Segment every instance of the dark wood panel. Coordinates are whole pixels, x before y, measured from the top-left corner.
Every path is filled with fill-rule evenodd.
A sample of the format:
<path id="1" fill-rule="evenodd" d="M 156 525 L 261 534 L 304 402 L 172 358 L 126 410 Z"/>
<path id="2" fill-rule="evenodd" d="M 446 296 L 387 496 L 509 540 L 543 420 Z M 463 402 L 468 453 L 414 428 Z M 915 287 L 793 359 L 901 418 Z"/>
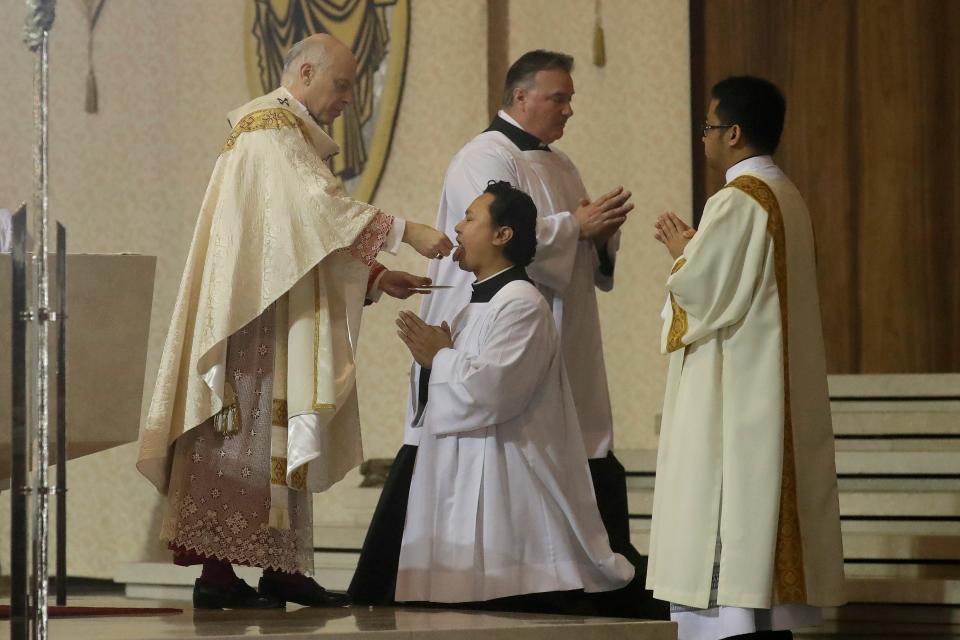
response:
<path id="1" fill-rule="evenodd" d="M 832 373 L 960 372 L 960 275 L 955 265 L 960 257 L 960 118 L 960 0 L 691 0 L 691 81 L 694 119 L 702 120 L 712 84 L 729 75 L 750 74 L 768 78 L 782 88 L 788 100 L 786 129 L 776 158 L 807 199 L 817 240 L 819 281 L 829 368 Z M 705 168 L 701 143 L 697 138 L 692 149 L 695 165 L 694 209 L 699 212 L 706 197 L 722 186 L 723 177 Z"/>
<path id="2" fill-rule="evenodd" d="M 852 3 L 825 0 L 816 2 L 793 2 L 783 30 L 789 33 L 786 64 L 782 77 L 775 80 L 788 94 L 788 108 L 784 134 L 777 159 L 798 186 L 809 208 L 817 245 L 817 264 L 819 287 L 823 298 L 822 315 L 826 348 L 834 371 L 853 371 L 860 356 L 859 325 L 861 320 L 858 305 L 837 305 L 837 301 L 845 300 L 855 288 L 858 267 L 855 231 L 858 214 L 858 192 L 856 179 L 858 158 L 849 138 L 856 133 L 856 53 L 851 45 Z"/>

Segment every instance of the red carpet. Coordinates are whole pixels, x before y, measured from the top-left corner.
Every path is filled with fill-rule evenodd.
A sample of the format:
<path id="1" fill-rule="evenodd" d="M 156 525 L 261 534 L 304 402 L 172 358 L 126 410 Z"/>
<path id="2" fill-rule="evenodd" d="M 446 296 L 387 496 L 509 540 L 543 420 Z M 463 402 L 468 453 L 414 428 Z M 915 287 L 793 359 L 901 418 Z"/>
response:
<path id="1" fill-rule="evenodd" d="M 140 616 L 176 614 L 183 613 L 181 609 L 174 608 L 146 607 L 133 608 L 125 607 L 62 606 L 50 606 L 48 610 L 48 617 L 53 618 L 107 616 Z M 10 605 L 0 605 L 0 620 L 10 619 Z"/>

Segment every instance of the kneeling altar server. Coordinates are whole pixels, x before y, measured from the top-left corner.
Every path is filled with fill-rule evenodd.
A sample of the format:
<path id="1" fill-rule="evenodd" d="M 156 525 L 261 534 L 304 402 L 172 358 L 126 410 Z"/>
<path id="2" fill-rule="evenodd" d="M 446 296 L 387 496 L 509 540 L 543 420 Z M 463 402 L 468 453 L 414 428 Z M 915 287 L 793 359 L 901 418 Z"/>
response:
<path id="1" fill-rule="evenodd" d="M 491 608 L 512 610 L 571 611 L 589 602 L 584 593 L 620 589 L 633 578 L 634 567 L 622 556 L 613 552 L 599 513 L 570 386 L 563 365 L 559 336 L 548 304 L 523 269 L 535 256 L 537 209 L 528 195 L 504 182 L 496 182 L 473 202 L 456 228 L 459 247 L 454 255 L 461 267 L 476 276 L 470 303 L 452 320 L 452 326 L 429 326 L 407 311 L 398 319 L 399 333 L 418 363 L 430 372 L 422 410 L 414 424 L 422 430 L 407 507 L 396 588 L 396 600 L 442 603 L 487 603 Z"/>

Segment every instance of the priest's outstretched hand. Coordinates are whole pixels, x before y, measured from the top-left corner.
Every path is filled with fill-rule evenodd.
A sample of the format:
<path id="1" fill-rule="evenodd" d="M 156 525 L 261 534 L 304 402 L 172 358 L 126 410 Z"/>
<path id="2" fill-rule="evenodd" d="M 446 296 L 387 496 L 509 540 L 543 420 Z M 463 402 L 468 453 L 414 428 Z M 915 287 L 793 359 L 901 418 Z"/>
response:
<path id="1" fill-rule="evenodd" d="M 654 238 L 664 244 L 670 254 L 675 260 L 682 255 L 686 245 L 694 236 L 696 231 L 686 223 L 673 212 L 663 212 L 656 220 Z"/>
<path id="2" fill-rule="evenodd" d="M 424 368 L 431 368 L 435 356 L 441 349 L 453 347 L 453 341 L 448 324 L 444 321 L 441 326 L 428 325 L 415 314 L 408 311 L 401 311 L 396 322 L 399 329 L 398 334 L 410 351 L 415 360 Z"/>
<path id="3" fill-rule="evenodd" d="M 425 257 L 433 259 L 440 259 L 450 254 L 453 249 L 453 243 L 445 234 L 428 225 L 407 221 L 404 232 L 402 241 L 410 246 Z"/>
<path id="4" fill-rule="evenodd" d="M 380 279 L 378 286 L 382 292 L 392 297 L 400 299 L 404 299 L 408 298 L 415 293 L 420 293 L 429 294 L 429 291 L 414 291 L 412 290 L 421 287 L 429 286 L 433 281 L 429 278 L 415 275 L 407 272 L 388 270 L 383 273 Z"/>

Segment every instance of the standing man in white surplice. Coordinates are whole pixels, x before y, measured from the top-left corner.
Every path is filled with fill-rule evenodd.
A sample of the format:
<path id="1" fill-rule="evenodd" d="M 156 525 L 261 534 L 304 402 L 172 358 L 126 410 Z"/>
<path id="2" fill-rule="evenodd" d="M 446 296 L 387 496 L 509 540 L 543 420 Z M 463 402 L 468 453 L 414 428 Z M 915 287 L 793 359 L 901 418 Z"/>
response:
<path id="1" fill-rule="evenodd" d="M 625 472 L 613 453 L 613 424 L 604 360 L 596 290 L 609 291 L 613 286 L 614 268 L 621 228 L 633 206 L 622 186 L 590 203 L 576 166 L 563 152 L 550 146 L 563 136 L 566 123 L 573 114 L 573 58 L 562 53 L 538 50 L 525 53 L 509 68 L 504 85 L 503 107 L 487 129 L 467 143 L 453 158 L 446 173 L 436 227 L 452 236 L 471 202 L 480 195 L 490 181 L 505 181 L 530 194 L 538 210 L 536 256 L 526 272 L 546 298 L 560 333 L 562 348 L 600 511 L 613 550 L 627 557 L 636 567 L 636 578 L 629 588 L 603 594 L 598 610 L 607 615 L 666 618 L 667 610 L 642 589 L 646 560 L 630 544 Z M 358 602 L 387 603 L 393 600 L 405 511 L 419 437 L 418 430 L 410 428 L 425 402 L 430 370 L 413 363 L 404 443 L 397 455 L 367 535 L 350 592 Z M 469 303 L 471 276 L 450 259 L 431 263 L 427 274 L 437 283 L 455 286 L 424 299 L 419 317 L 432 326 L 448 322 Z"/>
<path id="2" fill-rule="evenodd" d="M 312 492 L 325 491 L 362 460 L 355 371 L 355 352 L 363 303 L 384 293 L 403 298 L 429 279 L 387 270 L 374 260 L 381 250 L 395 252 L 403 241 L 431 259 L 451 252 L 452 241 L 432 228 L 397 218 L 349 197 L 326 163 L 340 149 L 321 127 L 332 123 L 352 100 L 357 63 L 350 49 L 323 33 L 295 44 L 286 57 L 281 88 L 246 104 L 227 116 L 232 129 L 218 158 L 199 215 L 176 302 L 148 417 L 141 433 L 138 468 L 169 499 L 160 537 L 168 541 L 176 564 L 204 566 L 192 597 L 196 608 L 271 608 L 289 601 L 308 606 L 344 605 L 346 596 L 329 593 L 308 576 L 313 570 Z M 235 575 L 232 563 L 264 568 L 258 592 Z"/>
<path id="3" fill-rule="evenodd" d="M 722 638 L 792 638 L 791 629 L 818 625 L 822 607 L 835 607 L 845 603 L 843 565 L 834 448 L 816 272 L 814 238 L 808 210 L 794 183 L 772 162 L 784 125 L 785 101 L 779 90 L 765 79 L 734 76 L 715 85 L 702 132 L 707 164 L 726 175 L 726 185 L 708 200 L 696 233 L 673 214 L 663 214 L 656 223 L 656 237 L 665 245 L 674 263 L 667 282 L 668 298 L 663 309 L 662 351 L 670 356 L 658 455 L 647 583 L 657 597 L 670 601 L 680 640 L 718 640 Z"/>

